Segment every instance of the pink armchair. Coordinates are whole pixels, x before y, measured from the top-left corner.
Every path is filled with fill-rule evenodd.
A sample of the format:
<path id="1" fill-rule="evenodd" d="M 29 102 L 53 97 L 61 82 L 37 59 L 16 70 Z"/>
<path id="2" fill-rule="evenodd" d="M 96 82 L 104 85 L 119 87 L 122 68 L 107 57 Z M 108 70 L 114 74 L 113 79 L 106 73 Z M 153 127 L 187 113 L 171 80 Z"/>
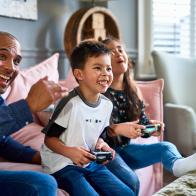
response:
<path id="1" fill-rule="evenodd" d="M 27 70 L 21 71 L 14 82 L 12 86 L 4 96 L 8 103 L 10 103 L 22 98 L 25 98 L 29 90 L 31 85 L 35 83 L 38 80 L 48 74 L 49 79 L 56 81 L 58 80 L 58 73 L 57 69 L 58 63 L 58 54 L 54 54 L 53 56 L 43 62 Z M 149 82 L 137 82 L 138 87 L 140 88 L 143 94 L 146 105 L 147 112 L 152 119 L 162 120 L 163 116 L 162 100 L 163 80 L 157 80 Z M 49 116 L 47 112 L 43 112 L 34 114 L 35 122 L 28 125 L 19 131 L 12 135 L 16 139 L 22 143 L 33 147 L 39 150 L 43 142 L 44 136 L 41 131 Z M 162 186 L 162 168 L 159 163 L 155 165 L 142 169 L 136 171 L 139 177 L 141 184 L 140 196 L 151 196 L 155 192 L 159 190 Z M 42 169 L 40 165 L 27 164 L 21 163 L 17 163 L 9 162 L 1 158 L 0 166 L 0 170 L 36 170 L 42 172 Z M 77 85 L 70 71 L 66 80 L 60 82 L 71 89 Z M 163 138 L 151 137 L 151 138 L 145 139 L 139 138 L 133 142 L 146 143 L 155 142 L 159 142 Z M 68 195 L 65 191 L 58 189 L 58 196 Z"/>
<path id="2" fill-rule="evenodd" d="M 138 87 L 139 87 L 142 92 L 142 93 L 146 107 L 146 112 L 150 118 L 150 119 L 154 119 L 158 120 L 163 121 L 163 91 L 164 81 L 161 79 L 157 80 L 151 81 L 141 81 L 137 82 Z M 138 174 L 140 181 L 140 186 L 141 186 L 139 194 L 141 196 L 150 196 L 161 188 L 163 183 L 163 172 L 162 165 L 160 164 L 155 164 L 155 165 L 147 167 L 142 169 L 136 170 L 137 175 Z M 152 137 L 145 139 L 147 138 L 139 138 L 134 141 L 134 142 L 141 143 L 154 143 L 159 142 L 163 140 L 163 136 L 157 137 L 153 137 L 152 135 Z"/>

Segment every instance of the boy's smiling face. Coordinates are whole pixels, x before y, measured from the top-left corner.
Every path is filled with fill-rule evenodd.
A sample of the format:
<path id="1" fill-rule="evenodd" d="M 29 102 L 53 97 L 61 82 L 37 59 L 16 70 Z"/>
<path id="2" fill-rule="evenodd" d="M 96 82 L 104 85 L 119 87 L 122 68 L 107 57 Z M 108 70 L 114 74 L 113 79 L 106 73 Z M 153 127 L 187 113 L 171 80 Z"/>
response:
<path id="1" fill-rule="evenodd" d="M 85 98 L 89 99 L 89 101 L 95 101 L 99 98 L 99 93 L 105 93 L 108 88 L 112 82 L 113 78 L 113 76 L 111 64 L 111 56 L 108 54 L 102 54 L 98 56 L 88 57 L 88 58 L 85 64 L 84 69 L 75 69 L 74 72 L 75 77 L 79 80 L 80 88 Z"/>

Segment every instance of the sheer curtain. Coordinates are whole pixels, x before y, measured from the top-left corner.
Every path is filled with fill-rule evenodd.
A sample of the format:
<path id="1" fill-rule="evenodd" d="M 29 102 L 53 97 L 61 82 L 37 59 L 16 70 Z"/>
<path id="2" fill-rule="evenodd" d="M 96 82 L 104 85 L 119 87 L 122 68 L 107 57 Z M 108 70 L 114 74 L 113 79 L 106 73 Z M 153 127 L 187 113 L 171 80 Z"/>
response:
<path id="1" fill-rule="evenodd" d="M 179 54 L 183 56 L 192 56 L 193 49 L 195 44 L 193 40 L 195 40 L 195 19 L 194 15 L 195 9 L 195 0 L 191 1 L 192 0 L 152 0 L 152 35 L 153 49 L 158 50 L 165 51 L 170 53 Z"/>
<path id="2" fill-rule="evenodd" d="M 138 78 L 142 78 L 146 76 L 150 77 L 154 75 L 154 71 L 151 60 L 150 55 L 151 50 L 159 50 L 187 57 L 196 57 L 196 0 L 139 0 L 138 3 L 138 61 L 139 65 L 138 74 Z"/>

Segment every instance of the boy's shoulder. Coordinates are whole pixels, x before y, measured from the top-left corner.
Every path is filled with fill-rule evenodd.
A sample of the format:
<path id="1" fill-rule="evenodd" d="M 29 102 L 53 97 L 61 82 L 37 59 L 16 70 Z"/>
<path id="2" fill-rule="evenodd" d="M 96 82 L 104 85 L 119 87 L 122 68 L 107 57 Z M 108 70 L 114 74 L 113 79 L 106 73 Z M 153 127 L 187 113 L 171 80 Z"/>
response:
<path id="1" fill-rule="evenodd" d="M 68 102 L 73 98 L 77 96 L 78 94 L 74 88 L 72 91 L 70 91 L 68 95 L 64 97 L 59 101 L 57 105 L 61 105 L 63 102 L 64 104 Z"/>
<path id="2" fill-rule="evenodd" d="M 107 98 L 104 94 L 100 94 L 100 98 L 106 100 L 106 101 L 110 101 L 111 102 L 109 98 Z"/>
<path id="3" fill-rule="evenodd" d="M 100 94 L 100 98 L 110 104 L 113 105 L 111 100 L 104 95 L 102 94 Z"/>
<path id="4" fill-rule="evenodd" d="M 78 96 L 78 95 L 75 89 L 73 89 L 73 90 L 69 92 L 69 94 L 61 99 L 60 100 L 56 105 L 54 113 L 60 113 L 60 111 L 64 108 L 62 107 L 66 107 L 64 106 L 68 104 L 67 103 L 71 101 L 74 97 Z"/>

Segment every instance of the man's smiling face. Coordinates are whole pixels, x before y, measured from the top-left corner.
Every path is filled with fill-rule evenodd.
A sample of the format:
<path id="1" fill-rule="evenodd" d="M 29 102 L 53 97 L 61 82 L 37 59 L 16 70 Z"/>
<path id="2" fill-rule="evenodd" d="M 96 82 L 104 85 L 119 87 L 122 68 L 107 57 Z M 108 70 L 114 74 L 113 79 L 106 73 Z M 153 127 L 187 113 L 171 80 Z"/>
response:
<path id="1" fill-rule="evenodd" d="M 13 81 L 18 73 L 19 68 L 19 64 L 22 58 L 21 55 L 21 48 L 19 42 L 13 37 L 8 34 L 5 34 L 0 32 L 0 94 L 3 94 L 9 86 Z"/>

